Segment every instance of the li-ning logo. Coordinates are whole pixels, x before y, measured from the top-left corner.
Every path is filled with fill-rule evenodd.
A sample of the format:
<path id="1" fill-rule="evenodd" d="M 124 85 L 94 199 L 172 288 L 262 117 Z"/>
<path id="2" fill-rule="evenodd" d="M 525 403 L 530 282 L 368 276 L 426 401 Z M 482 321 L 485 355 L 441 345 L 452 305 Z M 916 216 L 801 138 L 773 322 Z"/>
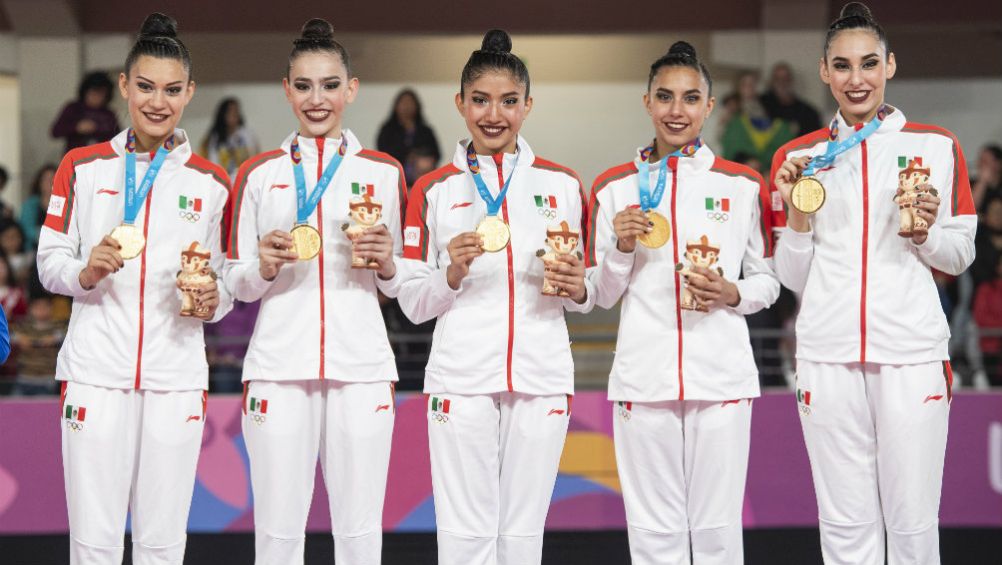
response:
<path id="1" fill-rule="evenodd" d="M 66 422 L 67 429 L 74 431 L 81 431 L 86 417 L 86 408 L 81 406 L 66 405 L 64 411 L 63 415 Z"/>
<path id="2" fill-rule="evenodd" d="M 202 209 L 202 198 L 192 198 L 181 195 L 179 198 L 179 217 L 193 223 L 199 220 Z"/>
<path id="3" fill-rule="evenodd" d="M 110 189 L 108 188 L 102 188 L 98 190 L 96 194 L 102 194 L 115 195 L 119 194 L 119 191 Z"/>
<path id="4" fill-rule="evenodd" d="M 553 220 L 557 217 L 557 201 L 554 195 L 540 195 L 538 194 L 533 196 L 537 208 L 537 212 L 546 219 Z"/>
<path id="5" fill-rule="evenodd" d="M 269 192 L 276 189 L 282 190 L 286 189 L 291 185 L 287 184 L 272 184 L 269 189 Z"/>
<path id="6" fill-rule="evenodd" d="M 472 206 L 473 202 L 462 202 L 458 203 L 454 203 L 449 210 L 453 210 L 467 207 Z"/>
<path id="7" fill-rule="evenodd" d="M 375 412 L 377 413 L 381 411 L 389 411 L 390 405 L 388 404 L 381 404 L 376 406 Z"/>
<path id="8" fill-rule="evenodd" d="M 258 399 L 254 397 L 249 398 L 248 411 L 248 415 L 254 423 L 260 425 L 265 423 L 268 406 L 268 401 L 265 399 Z"/>
<path id="9" fill-rule="evenodd" d="M 562 409 L 557 409 L 553 408 L 555 409 L 550 409 L 547 415 L 549 416 L 554 415 L 563 415 L 566 411 Z"/>
<path id="10" fill-rule="evenodd" d="M 632 416 L 632 402 L 623 401 L 619 401 L 616 403 L 618 408 L 618 412 L 621 418 L 625 421 L 629 421 Z"/>
<path id="11" fill-rule="evenodd" d="M 430 403 L 431 412 L 430 417 L 437 423 L 443 424 L 448 422 L 451 403 L 450 399 L 444 399 L 437 397 L 432 397 Z"/>
<path id="12" fill-rule="evenodd" d="M 943 399 L 943 395 L 928 395 L 925 399 L 923 403 L 923 404 L 927 403 L 931 401 L 938 401 Z"/>
<path id="13" fill-rule="evenodd" d="M 798 388 L 796 392 L 800 412 L 805 416 L 811 415 L 810 403 L 811 405 L 811 391 Z"/>
<path id="14" fill-rule="evenodd" d="M 721 223 L 729 220 L 730 203 L 729 198 L 722 198 L 718 199 L 711 197 L 705 197 L 705 205 L 706 215 L 708 219 Z"/>

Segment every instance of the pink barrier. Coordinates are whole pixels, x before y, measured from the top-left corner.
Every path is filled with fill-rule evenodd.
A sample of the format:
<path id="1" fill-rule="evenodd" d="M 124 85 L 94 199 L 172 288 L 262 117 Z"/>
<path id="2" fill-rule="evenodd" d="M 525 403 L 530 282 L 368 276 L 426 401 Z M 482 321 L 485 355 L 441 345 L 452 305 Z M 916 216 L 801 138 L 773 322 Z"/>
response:
<path id="1" fill-rule="evenodd" d="M 56 399 L 36 400 L 0 400 L 0 534 L 66 532 L 67 524 L 61 465 L 59 426 L 64 425 Z M 745 526 L 754 528 L 816 526 L 817 514 L 808 462 L 792 394 L 769 394 L 755 401 L 750 465 L 744 509 Z M 549 528 L 564 530 L 619 529 L 626 527 L 612 445 L 612 407 L 602 392 L 587 392 L 576 395 L 571 424 L 547 523 Z M 958 394 L 953 401 L 941 511 L 941 525 L 959 527 L 1002 527 L 1002 394 Z M 192 532 L 252 531 L 252 503 L 247 458 L 240 429 L 241 412 L 238 397 L 211 396 L 189 525 Z M 425 418 L 426 403 L 423 395 L 399 394 L 383 526 L 388 531 L 434 531 L 434 520 Z M 319 474 L 308 525 L 310 531 L 330 530 L 326 496 Z"/>

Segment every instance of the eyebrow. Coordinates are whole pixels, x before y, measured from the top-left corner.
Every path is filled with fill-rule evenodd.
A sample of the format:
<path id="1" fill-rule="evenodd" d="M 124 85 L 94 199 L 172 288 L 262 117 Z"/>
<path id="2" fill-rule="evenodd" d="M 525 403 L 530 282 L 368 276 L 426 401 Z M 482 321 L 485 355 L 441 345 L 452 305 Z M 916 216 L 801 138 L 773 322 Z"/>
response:
<path id="1" fill-rule="evenodd" d="M 335 80 L 339 80 L 342 78 L 338 75 L 333 75 L 335 76 L 330 76 L 321 78 L 319 82 L 325 82 Z M 294 82 L 299 81 L 310 81 L 311 79 L 307 77 L 301 77 L 303 76 L 294 78 Z"/>
<path id="2" fill-rule="evenodd" d="M 674 91 L 661 87 L 659 87 L 656 92 L 659 93 L 663 93 L 674 94 Z M 689 89 L 682 94 L 700 94 L 702 93 L 700 89 Z"/>
<path id="3" fill-rule="evenodd" d="M 151 83 L 156 84 L 156 81 L 153 80 L 145 77 L 141 75 L 137 75 L 137 80 L 142 80 Z M 167 84 L 167 86 L 170 86 L 184 83 L 185 82 L 180 80 L 178 81 L 174 81 L 172 82 Z"/>
<path id="4" fill-rule="evenodd" d="M 515 91 L 504 93 L 500 96 L 505 97 L 514 96 L 516 97 L 520 95 L 520 93 Z M 475 90 L 471 94 L 478 94 L 489 97 L 491 96 L 491 94 L 483 91 Z"/>
<path id="5" fill-rule="evenodd" d="M 874 58 L 879 58 L 879 54 L 874 52 L 875 53 L 870 53 L 861 57 L 862 60 L 866 60 Z M 849 62 L 848 58 L 840 56 L 835 56 L 837 57 L 833 57 L 833 62 Z"/>

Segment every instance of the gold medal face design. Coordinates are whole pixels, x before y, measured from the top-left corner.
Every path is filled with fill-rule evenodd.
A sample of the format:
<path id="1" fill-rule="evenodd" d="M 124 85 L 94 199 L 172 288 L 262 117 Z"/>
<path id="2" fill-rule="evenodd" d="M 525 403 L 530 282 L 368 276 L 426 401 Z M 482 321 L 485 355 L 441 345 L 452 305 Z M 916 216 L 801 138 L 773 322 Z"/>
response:
<path id="1" fill-rule="evenodd" d="M 297 254 L 300 260 L 311 260 L 319 254 L 322 246 L 322 239 L 317 229 L 307 224 L 298 224 L 292 229 L 291 234 L 293 238 L 294 246 L 294 250 Z"/>
<path id="2" fill-rule="evenodd" d="M 484 218 L 477 227 L 476 231 L 483 239 L 483 250 L 489 252 L 497 252 L 506 248 L 510 240 L 510 230 L 507 224 L 501 220 L 498 216 L 492 215 Z"/>
<path id="3" fill-rule="evenodd" d="M 810 214 L 817 212 L 824 204 L 826 197 L 826 191 L 822 184 L 813 176 L 806 176 L 799 179 L 794 185 L 791 192 L 791 203 L 794 208 L 803 213 Z"/>
<path id="4" fill-rule="evenodd" d="M 114 229 L 109 236 L 114 239 L 120 244 L 121 248 L 119 252 L 122 258 L 126 260 L 132 259 L 138 257 L 142 252 L 146 243 L 145 237 L 140 229 L 134 225 L 130 224 L 122 224 Z"/>
<path id="5" fill-rule="evenodd" d="M 669 221 L 661 214 L 655 211 L 647 211 L 646 216 L 653 225 L 650 232 L 637 237 L 637 240 L 646 247 L 651 248 L 659 248 L 666 244 L 671 238 L 671 229 Z"/>

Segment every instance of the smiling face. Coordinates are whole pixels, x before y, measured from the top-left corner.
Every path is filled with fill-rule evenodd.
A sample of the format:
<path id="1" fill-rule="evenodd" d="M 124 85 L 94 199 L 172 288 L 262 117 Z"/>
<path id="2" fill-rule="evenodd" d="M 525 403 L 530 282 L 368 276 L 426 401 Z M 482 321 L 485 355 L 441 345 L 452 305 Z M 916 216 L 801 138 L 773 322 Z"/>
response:
<path id="1" fill-rule="evenodd" d="M 350 78 L 340 56 L 325 51 L 301 53 L 290 65 L 289 76 L 282 80 L 286 96 L 299 122 L 299 134 L 311 137 L 331 137 L 336 138 L 341 137 L 342 117 L 347 105 L 353 102 L 356 96 L 359 82 L 357 78 Z"/>
<path id="2" fill-rule="evenodd" d="M 708 95 L 709 86 L 699 71 L 690 67 L 680 66 L 664 66 L 657 73 L 651 83 L 648 93 L 643 98 L 645 106 L 654 126 L 659 155 L 663 157 L 697 138 L 706 119 L 711 113 L 716 100 Z"/>
<path id="3" fill-rule="evenodd" d="M 136 134 L 137 150 L 141 152 L 152 151 L 174 132 L 186 106 L 193 96 L 195 85 L 181 60 L 144 55 L 139 57 L 128 71 L 119 75 L 119 86 L 121 95 L 126 100 L 132 126 Z"/>
<path id="4" fill-rule="evenodd" d="M 853 29 L 839 32 L 831 41 L 826 58 L 820 61 L 820 75 L 823 82 L 828 85 L 843 117 L 849 125 L 868 121 L 873 118 L 884 101 L 886 82 L 894 76 L 896 69 L 896 61 L 893 53 L 888 54 L 885 47 L 874 32 L 864 29 Z"/>
<path id="5" fill-rule="evenodd" d="M 472 139 L 475 151 L 479 154 L 514 153 L 516 148 L 518 134 L 532 107 L 532 98 L 526 95 L 526 85 L 519 83 L 508 71 L 492 70 L 484 73 L 470 84 L 464 85 L 464 92 L 456 95 L 456 105 L 459 112 L 463 117 Z"/>

